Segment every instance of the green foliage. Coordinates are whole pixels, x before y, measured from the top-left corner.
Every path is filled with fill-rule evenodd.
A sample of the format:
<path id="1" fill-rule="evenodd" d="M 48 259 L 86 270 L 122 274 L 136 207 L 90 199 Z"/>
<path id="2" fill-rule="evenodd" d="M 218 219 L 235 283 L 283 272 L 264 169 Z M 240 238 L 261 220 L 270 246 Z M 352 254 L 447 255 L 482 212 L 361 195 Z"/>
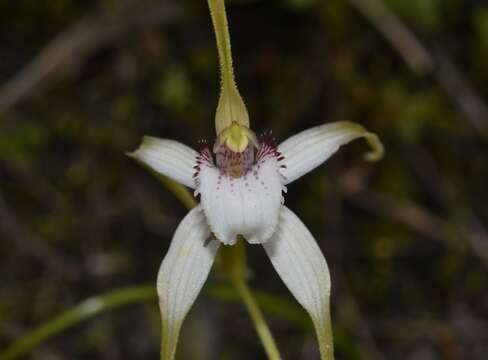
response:
<path id="1" fill-rule="evenodd" d="M 180 68 L 172 68 L 166 72 L 166 74 L 155 92 L 155 96 L 158 103 L 164 108 L 177 112 L 187 109 L 194 101 L 193 89 L 189 78 L 184 69 Z"/>
<path id="2" fill-rule="evenodd" d="M 0 135 L 0 155 L 3 159 L 5 161 L 13 162 L 22 167 L 29 167 L 33 166 L 35 162 L 39 160 L 39 152 L 43 150 L 49 143 L 49 130 L 41 124 L 28 122 L 22 119 L 18 119 L 17 124 L 8 126 L 3 126 Z"/>

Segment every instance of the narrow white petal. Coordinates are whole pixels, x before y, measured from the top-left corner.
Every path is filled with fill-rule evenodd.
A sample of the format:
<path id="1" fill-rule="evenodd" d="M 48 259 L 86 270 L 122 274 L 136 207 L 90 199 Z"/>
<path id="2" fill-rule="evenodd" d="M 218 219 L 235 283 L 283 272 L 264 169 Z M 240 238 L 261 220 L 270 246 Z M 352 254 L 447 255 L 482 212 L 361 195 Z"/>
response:
<path id="1" fill-rule="evenodd" d="M 197 189 L 201 196 L 201 204 L 207 218 L 210 227 L 215 236 L 225 244 L 234 244 L 238 235 L 242 235 L 249 243 L 261 243 L 269 239 L 275 230 L 277 224 L 282 201 L 282 181 L 277 162 L 274 156 L 268 156 L 262 161 L 258 163 L 245 175 L 239 178 L 233 178 L 222 173 L 216 168 L 207 164 L 202 165 L 199 175 L 199 188 Z"/>
<path id="2" fill-rule="evenodd" d="M 380 141 L 376 135 L 367 131 L 360 125 L 352 122 L 343 121 L 326 124 L 308 129 L 297 134 L 289 138 L 278 146 L 278 150 L 284 157 L 282 163 L 285 167 L 281 171 L 285 178 L 285 184 L 290 183 L 319 166 L 338 150 L 339 147 L 357 138 L 364 137 L 373 149 L 370 153 L 366 154 L 366 159 L 371 161 L 379 159 L 383 153 L 383 148 Z"/>
<path id="3" fill-rule="evenodd" d="M 187 313 L 195 300 L 206 280 L 213 263 L 220 243 L 215 240 L 208 240 L 211 235 L 203 213 L 199 206 L 189 212 L 179 225 L 175 233 L 168 251 L 160 267 L 157 280 L 157 289 L 162 322 L 162 359 L 173 359 L 175 352 L 181 325 Z"/>
<path id="4" fill-rule="evenodd" d="M 331 339 L 329 306 L 330 290 L 331 286 L 329 270 L 325 259 L 319 247 L 311 234 L 298 217 L 291 211 L 283 205 L 280 215 L 279 223 L 275 233 L 263 246 L 275 269 L 287 287 L 301 305 L 307 310 L 313 321 L 319 336 L 319 341 L 326 342 L 321 344 L 321 350 L 328 349 L 332 352 Z M 329 334 L 329 340 L 324 339 L 325 333 Z"/>
<path id="5" fill-rule="evenodd" d="M 173 140 L 154 138 L 156 137 L 145 136 L 142 143 L 138 149 L 129 155 L 135 158 L 159 173 L 169 177 L 182 184 L 191 188 L 195 188 L 193 176 L 195 170 L 192 168 L 195 166 L 198 153 L 194 150 L 185 145 Z"/>

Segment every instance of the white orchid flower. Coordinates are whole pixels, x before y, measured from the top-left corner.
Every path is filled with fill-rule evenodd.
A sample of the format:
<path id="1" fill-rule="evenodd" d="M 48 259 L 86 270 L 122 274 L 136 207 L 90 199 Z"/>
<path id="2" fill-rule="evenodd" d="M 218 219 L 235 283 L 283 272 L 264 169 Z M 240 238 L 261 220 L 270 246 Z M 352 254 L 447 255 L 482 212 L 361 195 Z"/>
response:
<path id="1" fill-rule="evenodd" d="M 258 138 L 250 128 L 249 116 L 234 79 L 230 42 L 224 0 L 208 0 L 216 37 L 221 71 L 221 93 L 216 113 L 215 123 L 217 138 L 210 148 L 204 141 L 198 152 L 174 140 L 146 137 L 132 156 L 155 171 L 193 189 L 195 197 L 200 197 L 200 204 L 188 213 L 177 228 L 168 251 L 160 267 L 157 282 L 157 289 L 163 327 L 161 355 L 162 360 L 174 358 L 178 337 L 183 320 L 206 281 L 220 245 L 233 245 L 241 237 L 251 244 L 261 244 L 277 272 L 290 291 L 312 318 L 318 337 L 322 359 L 333 360 L 333 353 L 329 311 L 330 277 L 326 261 L 312 235 L 298 217 L 283 204 L 287 185 L 324 163 L 342 145 L 363 136 L 374 150 L 366 156 L 369 161 L 382 157 L 383 149 L 377 136 L 367 131 L 360 125 L 349 122 L 337 122 L 314 127 L 293 136 L 277 146 L 269 137 Z M 268 347 L 267 354 L 279 360 L 278 352 Z"/>
<path id="2" fill-rule="evenodd" d="M 177 141 L 146 136 L 138 149 L 130 155 L 154 170 L 194 190 L 195 196 L 200 196 L 200 204 L 188 213 L 177 228 L 168 252 L 161 265 L 157 281 L 164 331 L 163 352 L 174 352 L 178 335 L 182 322 L 205 282 L 217 253 L 220 244 L 233 245 L 239 235 L 252 244 L 261 244 L 279 275 L 292 294 L 311 316 L 318 333 L 329 321 L 330 277 L 326 261 L 312 235 L 298 217 L 284 205 L 285 186 L 309 172 L 327 160 L 340 146 L 360 137 L 365 137 L 376 151 L 368 154 L 368 159 L 373 160 L 381 155 L 382 147 L 376 136 L 357 124 L 349 122 L 336 122 L 315 127 L 296 134 L 277 146 L 265 138 L 259 140 L 249 128 L 236 122 L 232 123 L 221 132 L 212 148 L 203 143 L 202 149 L 196 151 Z"/>

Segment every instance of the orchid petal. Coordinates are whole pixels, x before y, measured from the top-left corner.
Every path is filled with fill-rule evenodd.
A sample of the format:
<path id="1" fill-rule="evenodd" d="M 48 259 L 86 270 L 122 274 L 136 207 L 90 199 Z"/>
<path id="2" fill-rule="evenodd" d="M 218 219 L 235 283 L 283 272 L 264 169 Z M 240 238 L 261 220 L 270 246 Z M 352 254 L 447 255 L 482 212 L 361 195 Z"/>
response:
<path id="1" fill-rule="evenodd" d="M 142 143 L 138 149 L 129 155 L 135 158 L 159 173 L 169 177 L 178 182 L 190 188 L 196 188 L 193 177 L 196 160 L 198 153 L 194 150 L 185 145 L 173 140 L 156 138 L 155 137 L 145 136 Z"/>
<path id="2" fill-rule="evenodd" d="M 301 132 L 289 138 L 278 146 L 278 150 L 284 157 L 282 163 L 284 167 L 281 172 L 285 178 L 285 184 L 290 183 L 319 166 L 338 150 L 339 147 L 357 138 L 364 137 L 372 148 L 372 151 L 365 155 L 366 160 L 371 161 L 377 161 L 383 154 L 383 146 L 376 135 L 365 130 L 361 125 L 355 123 L 344 121 L 317 126 Z"/>
<path id="3" fill-rule="evenodd" d="M 184 319 L 200 291 L 207 278 L 215 258 L 220 243 L 214 240 L 208 241 L 211 234 L 202 211 L 199 206 L 189 212 L 179 225 L 175 233 L 168 251 L 160 267 L 157 280 L 157 290 L 162 322 L 162 336 L 161 359 L 166 360 L 174 358 L 177 343 L 181 326 Z"/>
<path id="4" fill-rule="evenodd" d="M 279 213 L 282 202 L 282 180 L 275 156 L 269 156 L 255 165 L 252 169 L 240 178 L 234 178 L 225 174 L 210 164 L 202 164 L 198 179 L 199 186 L 197 191 L 201 196 L 201 204 L 207 218 L 210 228 L 217 238 L 225 244 L 231 245 L 235 243 L 237 235 L 242 235 L 250 243 L 262 243 L 271 237 L 274 232 L 278 222 Z"/>
<path id="5" fill-rule="evenodd" d="M 297 216 L 284 205 L 281 211 L 278 228 L 275 233 L 263 246 L 275 269 L 292 294 L 311 316 L 319 339 L 322 357 L 331 359 L 324 354 L 332 354 L 332 335 L 330 322 L 329 301 L 331 284 L 329 270 L 325 259 L 319 247 L 310 232 Z"/>

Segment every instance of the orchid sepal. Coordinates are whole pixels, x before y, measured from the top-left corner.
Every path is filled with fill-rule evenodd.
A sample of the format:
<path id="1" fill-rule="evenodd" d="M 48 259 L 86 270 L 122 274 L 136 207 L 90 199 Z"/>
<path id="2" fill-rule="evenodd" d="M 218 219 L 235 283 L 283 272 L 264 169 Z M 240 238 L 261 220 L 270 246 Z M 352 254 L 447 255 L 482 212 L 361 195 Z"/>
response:
<path id="1" fill-rule="evenodd" d="M 169 249 L 160 266 L 157 279 L 157 289 L 162 326 L 161 359 L 166 360 L 174 359 L 181 326 L 194 301 L 200 292 L 207 278 L 219 248 L 220 242 L 211 239 L 211 234 L 201 209 L 198 205 L 188 213 L 178 226 L 173 238 Z"/>
<path id="2" fill-rule="evenodd" d="M 272 264 L 280 277 L 292 294 L 308 313 L 312 320 L 317 334 L 322 360 L 333 360 L 333 347 L 329 305 L 330 299 L 331 281 L 328 267 L 325 258 L 315 240 L 307 228 L 295 214 L 284 205 L 281 212 L 279 225 L 274 235 L 263 246 Z"/>
<path id="3" fill-rule="evenodd" d="M 127 155 L 134 158 L 143 164 L 149 167 L 156 172 L 172 179 L 179 183 L 191 188 L 195 189 L 195 183 L 193 178 L 195 162 L 198 156 L 198 152 L 183 144 L 174 140 L 158 138 L 150 136 L 144 136 L 141 144 L 135 151 L 127 153 Z"/>
<path id="4" fill-rule="evenodd" d="M 285 185 L 294 181 L 319 166 L 334 154 L 341 146 L 346 144 L 353 140 L 364 137 L 373 150 L 365 154 L 365 159 L 369 161 L 377 161 L 383 156 L 384 152 L 383 146 L 377 135 L 368 131 L 361 125 L 353 122 L 345 121 L 339 121 L 325 124 L 307 129 L 287 139 L 278 146 L 278 150 L 284 157 L 283 163 L 284 167 L 281 171 L 285 179 Z"/>

